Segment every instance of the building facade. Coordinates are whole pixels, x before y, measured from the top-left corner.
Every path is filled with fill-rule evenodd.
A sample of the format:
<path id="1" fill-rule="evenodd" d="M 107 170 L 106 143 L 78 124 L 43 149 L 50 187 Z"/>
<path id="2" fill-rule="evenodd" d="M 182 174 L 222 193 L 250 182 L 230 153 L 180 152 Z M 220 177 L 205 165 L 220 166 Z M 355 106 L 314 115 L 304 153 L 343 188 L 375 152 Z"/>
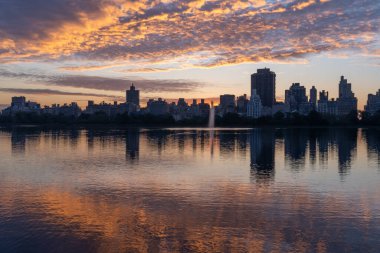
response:
<path id="1" fill-rule="evenodd" d="M 239 114 L 246 115 L 247 113 L 247 108 L 249 100 L 247 99 L 247 95 L 245 94 L 242 96 L 240 96 L 238 97 L 236 102 L 237 106 L 237 111 Z"/>
<path id="2" fill-rule="evenodd" d="M 262 106 L 261 99 L 256 92 L 256 90 L 254 90 L 253 89 L 252 94 L 247 106 L 247 116 L 251 118 L 255 118 L 256 119 L 261 117 L 262 115 Z"/>
<path id="3" fill-rule="evenodd" d="M 299 112 L 300 110 L 300 105 L 307 102 L 306 90 L 305 87 L 300 85 L 300 83 L 293 83 L 289 89 L 285 91 L 285 103 L 289 105 L 291 113 L 292 112 Z"/>
<path id="4" fill-rule="evenodd" d="M 225 94 L 224 95 L 220 95 L 220 100 L 219 109 L 222 114 L 228 113 L 232 113 L 235 112 L 235 95 Z"/>
<path id="5" fill-rule="evenodd" d="M 138 89 L 137 91 L 133 83 L 132 84 L 129 90 L 126 91 L 126 102 L 128 103 L 132 103 L 139 107 L 140 103 L 140 93 Z"/>
<path id="6" fill-rule="evenodd" d="M 161 98 L 157 98 L 159 99 L 157 100 L 150 99 L 148 102 L 147 107 L 149 113 L 155 115 L 155 116 L 168 114 L 169 112 L 169 105 L 166 101 Z"/>
<path id="7" fill-rule="evenodd" d="M 6 108 L 2 111 L 2 115 L 7 116 L 13 116 L 18 113 L 41 113 L 41 109 L 40 104 L 30 101 L 26 101 L 26 98 L 23 96 L 19 97 L 12 97 L 12 101 L 10 106 Z"/>
<path id="8" fill-rule="evenodd" d="M 342 75 L 339 84 L 339 96 L 337 100 L 337 115 L 342 116 L 346 115 L 352 112 L 353 111 L 357 111 L 357 99 L 352 91 L 351 83 L 348 83 L 347 78 L 346 80 Z"/>
<path id="9" fill-rule="evenodd" d="M 313 108 L 313 110 L 316 110 L 317 108 L 317 90 L 315 86 L 311 86 L 313 87 L 310 90 L 310 96 L 309 101 L 311 104 Z"/>

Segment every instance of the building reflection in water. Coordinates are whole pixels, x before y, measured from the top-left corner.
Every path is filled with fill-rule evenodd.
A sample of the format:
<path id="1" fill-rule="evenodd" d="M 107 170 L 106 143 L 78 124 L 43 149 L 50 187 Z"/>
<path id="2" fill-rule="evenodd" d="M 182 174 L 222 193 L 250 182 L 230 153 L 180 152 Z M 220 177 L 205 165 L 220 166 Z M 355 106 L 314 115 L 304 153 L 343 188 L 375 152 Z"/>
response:
<path id="1" fill-rule="evenodd" d="M 380 171 L 380 131 L 377 129 L 370 128 L 368 129 L 363 129 L 363 137 L 365 141 L 367 144 L 367 155 L 368 161 L 373 162 L 371 161 L 376 161 Z"/>
<path id="2" fill-rule="evenodd" d="M 327 129 L 318 129 L 317 142 L 318 144 L 319 160 L 320 165 L 325 166 L 327 166 L 329 155 L 329 144 L 332 137 L 329 135 L 331 134 L 329 130 Z"/>
<path id="3" fill-rule="evenodd" d="M 274 179 L 275 171 L 275 133 L 273 129 L 264 129 L 253 129 L 249 136 L 250 140 L 250 160 L 251 158 L 250 169 L 251 181 L 256 182 L 269 182 Z"/>
<path id="4" fill-rule="evenodd" d="M 347 129 L 341 129 L 335 132 L 336 134 L 336 141 L 338 156 L 338 167 L 339 173 L 342 179 L 348 174 L 351 168 L 351 165 L 353 156 L 356 157 L 357 140 L 358 134 L 358 129 L 354 128 L 350 129 L 351 128 Z"/>
<path id="5" fill-rule="evenodd" d="M 11 146 L 12 154 L 24 154 L 26 149 L 26 133 L 23 131 L 13 130 L 11 133 Z"/>
<path id="6" fill-rule="evenodd" d="M 338 158 L 338 172 L 342 179 L 349 173 L 353 157 L 356 156 L 357 139 L 358 135 L 358 129 L 351 129 L 347 128 L 338 129 L 334 128 L 330 129 L 319 129 L 287 129 L 283 130 L 284 134 L 285 152 L 285 158 L 287 166 L 294 172 L 298 172 L 306 167 L 306 152 L 309 151 L 309 157 L 310 165 L 315 165 L 317 158 L 317 151 L 318 149 L 319 165 L 322 167 L 326 167 L 330 156 L 334 156 L 336 154 Z"/>
<path id="7" fill-rule="evenodd" d="M 344 175 L 355 164 L 357 145 L 367 145 L 368 155 L 380 165 L 380 134 L 378 130 L 369 129 L 363 130 L 363 139 L 357 140 L 359 132 L 355 129 L 255 129 L 248 131 L 215 131 L 215 158 L 220 154 L 227 159 L 208 161 L 203 153 L 208 153 L 209 131 L 170 131 L 129 129 L 124 131 L 71 130 L 25 131 L 6 132 L 6 152 L 26 152 L 31 158 L 45 155 L 53 149 L 61 152 L 42 160 L 28 161 L 28 170 L 30 177 L 15 173 L 13 168 L 2 168 L 0 204 L 0 241 L 6 230 L 19 233 L 12 242 L 17 251 L 23 251 L 23 243 L 39 252 L 49 244 L 54 250 L 58 247 L 67 252 L 102 251 L 127 252 L 247 252 L 287 252 L 291 248 L 295 252 L 377 252 L 370 250 L 378 246 L 379 224 L 376 214 L 379 201 L 378 195 L 365 191 L 351 195 L 350 189 L 356 187 L 355 182 L 346 182 L 341 184 L 347 191 L 327 189 L 313 181 L 284 182 L 280 159 L 285 155 L 285 164 L 296 165 L 307 163 L 301 172 L 307 174 L 309 166 L 307 156 L 309 150 L 310 164 L 319 164 L 329 157 L 333 169 Z M 140 162 L 135 173 L 124 169 L 124 159 Z M 378 174 L 363 170 L 375 189 Z M 245 165 L 244 170 L 220 170 L 221 166 L 231 167 Z M 8 163 L 19 168 L 26 159 L 15 159 Z M 250 162 L 250 174 L 251 184 L 247 183 L 247 162 Z M 178 163 L 174 170 L 159 162 Z M 163 153 L 162 157 L 147 157 L 155 152 Z M 248 146 L 250 151 L 250 161 L 244 159 Z M 204 181 L 194 180 L 200 172 Z M 24 228 L 33 236 L 26 238 Z M 204 165 L 202 172 L 196 169 Z M 53 173 L 46 177 L 47 170 Z M 87 154 L 92 149 L 89 160 Z M 219 178 L 214 175 L 224 174 Z"/>
<path id="8" fill-rule="evenodd" d="M 294 129 L 290 128 L 285 130 L 284 136 L 285 140 L 285 157 L 288 165 L 292 171 L 298 172 L 305 168 L 305 157 L 307 146 L 308 139 L 307 130 L 303 129 Z"/>
<path id="9" fill-rule="evenodd" d="M 328 161 L 337 155 L 338 171 L 342 179 L 349 173 L 352 161 L 357 156 L 358 129 L 353 128 L 309 129 L 272 129 L 268 128 L 254 129 L 247 132 L 219 131 L 214 132 L 191 130 L 182 131 L 174 130 L 150 130 L 141 132 L 138 128 L 118 132 L 89 129 L 84 131 L 75 129 L 62 130 L 16 129 L 9 131 L 10 135 L 12 154 L 24 154 L 28 146 L 38 146 L 39 141 L 50 141 L 52 145 L 57 146 L 61 143 L 73 149 L 77 148 L 84 132 L 86 136 L 87 149 L 92 152 L 95 146 L 103 145 L 105 148 L 111 145 L 115 148 L 120 142 L 125 141 L 125 155 L 128 160 L 138 160 L 141 150 L 140 143 L 142 137 L 144 144 L 143 151 L 147 151 L 152 146 L 159 155 L 168 148 L 176 150 L 179 154 L 184 154 L 189 148 L 195 156 L 198 151 L 202 153 L 206 152 L 206 145 L 212 151 L 216 148 L 218 156 L 225 157 L 236 156 L 244 160 L 246 154 L 248 141 L 250 145 L 250 163 L 251 173 L 254 179 L 273 179 L 275 172 L 275 156 L 281 149 L 275 150 L 276 139 L 284 143 L 285 165 L 290 170 L 297 173 L 306 167 L 306 155 L 308 155 L 311 167 L 315 168 L 315 165 L 327 168 Z M 380 165 L 380 140 L 378 129 L 363 129 L 363 140 L 366 141 L 368 158 L 373 161 L 375 157 Z"/>
<path id="10" fill-rule="evenodd" d="M 309 156 L 310 164 L 315 167 L 317 155 L 317 130 L 315 129 L 311 129 L 308 136 L 309 142 Z"/>
<path id="11" fill-rule="evenodd" d="M 139 156 L 140 140 L 140 130 L 138 129 L 128 129 L 126 136 L 126 157 L 131 160 L 138 160 Z"/>
<path id="12" fill-rule="evenodd" d="M 160 156 L 164 150 L 169 143 L 169 140 L 170 142 L 169 136 L 173 137 L 173 135 L 171 135 L 171 131 L 167 130 L 155 131 L 157 130 L 149 130 L 144 133 L 146 137 L 148 144 L 151 145 L 155 146 L 157 151 Z"/>
<path id="13" fill-rule="evenodd" d="M 235 154 L 236 144 L 236 135 L 231 132 L 225 132 L 221 131 L 218 135 L 219 139 L 219 146 L 220 154 L 223 156 L 230 156 L 231 154 Z M 213 137 L 209 140 L 211 141 L 213 138 Z M 209 131 L 212 132 L 214 131 Z"/>

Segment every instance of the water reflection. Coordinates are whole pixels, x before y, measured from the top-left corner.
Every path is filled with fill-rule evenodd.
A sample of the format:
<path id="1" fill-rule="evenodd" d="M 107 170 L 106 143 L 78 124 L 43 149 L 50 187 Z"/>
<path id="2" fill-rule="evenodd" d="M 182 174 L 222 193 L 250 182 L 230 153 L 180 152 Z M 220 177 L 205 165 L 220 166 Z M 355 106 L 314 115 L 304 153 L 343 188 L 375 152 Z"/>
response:
<path id="1" fill-rule="evenodd" d="M 336 142 L 338 153 L 339 172 L 342 178 L 348 174 L 351 168 L 352 159 L 356 156 L 356 152 L 358 134 L 358 130 L 356 129 L 347 129 L 343 132 L 338 131 L 336 134 L 337 134 L 336 138 Z"/>
<path id="2" fill-rule="evenodd" d="M 275 158 L 275 132 L 271 129 L 254 129 L 250 134 L 250 154 L 251 164 L 250 162 L 251 170 L 251 180 L 260 182 L 261 181 L 266 182 L 271 180 L 274 178 Z"/>
<path id="3" fill-rule="evenodd" d="M 219 131 L 211 133 L 207 131 L 185 130 L 164 130 L 156 131 L 152 130 L 132 129 L 119 131 L 90 129 L 86 130 L 74 129 L 45 130 L 33 128 L 27 129 L 21 128 L 9 130 L 13 154 L 22 154 L 26 152 L 26 145 L 32 149 L 39 146 L 38 142 L 43 138 L 50 143 L 45 144 L 57 147 L 58 143 L 69 145 L 72 149 L 76 149 L 84 137 L 89 151 L 99 144 L 104 147 L 111 146 L 119 149 L 119 143 L 125 142 L 125 153 L 127 160 L 139 160 L 141 138 L 143 138 L 144 149 L 153 148 L 159 154 L 168 149 L 182 154 L 191 149 L 193 156 L 199 151 L 208 153 L 206 149 L 218 144 L 217 155 L 228 157 L 232 155 L 244 159 L 248 150 L 250 154 L 250 166 L 253 173 L 259 172 L 274 176 L 275 156 L 280 152 L 275 152 L 276 144 L 284 146 L 284 154 L 287 167 L 297 173 L 306 167 L 306 156 L 311 166 L 318 164 L 322 167 L 327 164 L 330 156 L 338 156 L 338 173 L 343 177 L 349 173 L 352 161 L 355 157 L 357 152 L 358 130 L 353 128 L 331 129 L 262 129 L 243 130 L 243 133 L 230 131 Z M 363 138 L 367 145 L 369 160 L 379 160 L 380 140 L 379 130 L 374 129 L 363 129 Z"/>
<path id="4" fill-rule="evenodd" d="M 26 134 L 22 132 L 17 132 L 15 131 L 11 133 L 11 137 L 12 153 L 15 154 L 24 154 L 25 152 L 26 138 Z"/>
<path id="5" fill-rule="evenodd" d="M 377 162 L 380 170 L 380 129 L 363 129 L 363 133 L 364 139 L 367 144 L 367 148 L 368 160 L 370 161 Z"/>
<path id="6" fill-rule="evenodd" d="M 140 133 L 139 129 L 132 129 L 129 131 L 127 131 L 126 148 L 127 160 L 128 158 L 131 160 L 135 160 L 139 158 L 139 149 L 140 137 Z"/>
<path id="7" fill-rule="evenodd" d="M 28 251 L 47 252 L 264 252 L 379 252 L 380 248 L 380 199 L 379 190 L 380 132 L 376 129 L 270 129 L 218 129 L 213 132 L 196 129 L 63 129 L 28 129 L 1 130 L 0 159 L 2 163 L 0 167 L 0 245 L 2 252 Z"/>

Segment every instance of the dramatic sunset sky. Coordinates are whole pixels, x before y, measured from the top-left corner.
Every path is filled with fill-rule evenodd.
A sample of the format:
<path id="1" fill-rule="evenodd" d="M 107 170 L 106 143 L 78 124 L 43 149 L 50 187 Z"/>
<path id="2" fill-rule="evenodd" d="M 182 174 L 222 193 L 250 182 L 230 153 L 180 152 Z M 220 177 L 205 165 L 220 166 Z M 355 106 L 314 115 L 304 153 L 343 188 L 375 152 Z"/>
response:
<path id="1" fill-rule="evenodd" d="M 375 93 L 380 87 L 380 0 L 184 0 L 180 1 L 130 0 L 0 0 L 0 105 L 10 104 L 10 96 L 22 95 L 43 105 L 76 101 L 81 105 L 86 104 L 86 100 L 104 101 L 124 101 L 124 91 L 133 81 L 140 90 L 143 99 L 161 97 L 172 99 L 180 97 L 191 98 L 213 98 L 225 93 L 239 95 L 250 92 L 250 76 L 257 68 L 268 67 L 277 73 L 277 98 L 282 101 L 285 89 L 295 82 L 299 82 L 308 89 L 314 84 L 318 90 L 330 90 L 330 97 L 336 97 L 340 76 L 344 75 L 352 84 L 353 90 L 359 99 L 359 109 L 363 108 L 368 93 Z"/>

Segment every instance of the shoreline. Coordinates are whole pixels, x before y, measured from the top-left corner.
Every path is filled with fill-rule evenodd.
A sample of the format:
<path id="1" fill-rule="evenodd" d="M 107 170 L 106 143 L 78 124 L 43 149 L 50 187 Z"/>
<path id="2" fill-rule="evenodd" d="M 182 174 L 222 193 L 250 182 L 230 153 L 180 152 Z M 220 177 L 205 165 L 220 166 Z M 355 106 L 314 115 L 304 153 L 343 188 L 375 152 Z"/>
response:
<path id="1" fill-rule="evenodd" d="M 266 125 L 258 125 L 250 126 L 240 125 L 218 126 L 211 128 L 207 126 L 178 125 L 136 125 L 114 124 L 0 124 L 0 129 L 18 129 L 22 128 L 26 129 L 31 128 L 54 129 L 151 129 L 184 130 L 188 129 L 199 130 L 226 130 L 230 129 L 239 130 L 244 130 L 264 128 L 288 129 L 292 128 L 299 129 L 316 129 L 339 128 L 379 128 L 380 130 L 380 125 L 364 125 L 360 124 L 356 125 L 345 125 L 341 124 L 333 125 L 317 125 L 313 126 L 309 125 L 284 125 L 280 124 Z"/>

